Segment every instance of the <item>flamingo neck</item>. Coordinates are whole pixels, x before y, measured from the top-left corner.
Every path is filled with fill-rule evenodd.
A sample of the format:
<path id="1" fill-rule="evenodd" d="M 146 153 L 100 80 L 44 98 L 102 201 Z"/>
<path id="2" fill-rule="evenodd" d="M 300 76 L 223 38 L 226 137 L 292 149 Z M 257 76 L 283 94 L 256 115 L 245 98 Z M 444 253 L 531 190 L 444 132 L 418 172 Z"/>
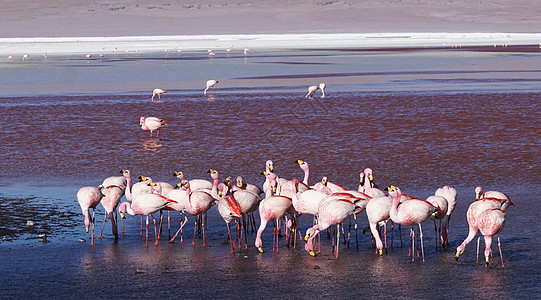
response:
<path id="1" fill-rule="evenodd" d="M 119 207 L 119 211 L 123 211 L 123 210 L 129 214 L 133 216 L 137 215 L 136 214 L 131 207 L 131 204 L 128 202 L 122 202 Z"/>
<path id="2" fill-rule="evenodd" d="M 309 173 L 309 169 L 308 166 L 305 170 L 304 168 L 304 176 L 303 183 L 307 185 L 308 185 Z"/>
<path id="3" fill-rule="evenodd" d="M 90 222 L 89 211 L 88 209 L 84 210 L 83 211 L 85 227 L 88 228 L 90 226 Z"/>
<path id="4" fill-rule="evenodd" d="M 126 186 L 125 195 L 127 200 L 131 202 L 132 202 L 133 198 L 133 196 L 131 190 L 131 175 L 130 177 L 126 177 Z"/>

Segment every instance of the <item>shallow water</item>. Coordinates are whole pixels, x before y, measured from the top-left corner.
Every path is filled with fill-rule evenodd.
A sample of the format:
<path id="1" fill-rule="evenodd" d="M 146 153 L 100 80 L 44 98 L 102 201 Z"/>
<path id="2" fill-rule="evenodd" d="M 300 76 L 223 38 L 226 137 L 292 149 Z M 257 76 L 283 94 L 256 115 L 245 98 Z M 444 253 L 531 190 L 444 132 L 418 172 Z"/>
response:
<path id="1" fill-rule="evenodd" d="M 200 297 L 229 298 L 244 296 L 263 298 L 291 295 L 297 298 L 374 298 L 388 295 L 397 298 L 535 298 L 541 291 L 535 283 L 540 279 L 539 242 L 532 234 L 540 229 L 535 203 L 539 200 L 541 111 L 538 55 L 529 53 L 495 53 L 456 51 L 352 52 L 318 52 L 306 51 L 211 59 L 197 54 L 178 60 L 156 55 L 105 61 L 57 58 L 32 63 L 41 67 L 34 71 L 29 64 L 2 65 L 0 72 L 9 72 L 24 79 L 15 95 L 0 98 L 0 107 L 5 123 L 0 163 L 1 231 L 0 253 L 4 267 L 1 272 L 3 297 L 57 298 Z M 182 169 L 188 178 L 206 178 L 208 168 L 217 169 L 223 177 L 241 175 L 248 181 L 261 184 L 265 160 L 273 159 L 279 177 L 302 178 L 302 172 L 294 162 L 298 158 L 310 163 L 311 185 L 324 176 L 351 189 L 357 187 L 359 171 L 371 166 L 379 186 L 396 185 L 409 194 L 425 199 L 441 186 L 449 183 L 458 190 L 457 207 L 451 219 L 450 250 L 436 251 L 433 224 L 423 223 L 426 263 L 408 257 L 407 229 L 402 229 L 403 249 L 394 229 L 393 247 L 382 258 L 375 255 L 369 235 L 358 234 L 359 248 L 341 246 L 339 260 L 332 258 L 330 240 L 323 236 L 323 253 L 313 259 L 302 249 L 287 248 L 282 238 L 279 252 L 272 252 L 271 224 L 263 234 L 264 253 L 259 255 L 253 245 L 255 234 L 248 234 L 249 248 L 230 254 L 226 228 L 214 209 L 209 213 L 209 245 L 202 247 L 200 238 L 192 247 L 193 217 L 186 227 L 184 243 L 168 244 L 164 238 L 158 245 L 146 247 L 139 235 L 139 218 L 129 217 L 126 221 L 126 232 L 116 243 L 106 222 L 103 239 L 90 248 L 74 193 L 83 185 L 98 185 L 105 177 L 117 175 L 120 169 L 129 168 L 134 176 L 148 175 L 159 181 L 177 182 L 171 173 Z M 497 247 L 493 244 L 494 262 L 488 269 L 475 263 L 475 241 L 470 244 L 457 264 L 453 251 L 467 235 L 465 212 L 474 198 L 474 186 L 506 192 L 516 205 L 506 213 L 506 226 L 501 235 L 505 268 L 500 267 Z M 168 120 L 164 142 L 151 138 L 138 127 L 139 116 L 157 116 Z M 186 89 L 169 89 L 162 103 L 152 104 L 148 92 L 158 83 L 169 83 L 175 77 Z M 207 79 L 209 69 L 216 70 L 213 77 L 222 79 L 213 97 L 204 97 L 198 86 Z M 307 85 L 326 81 L 328 98 L 308 100 L 303 97 Z M 110 80 L 106 76 L 114 77 L 122 92 L 107 94 L 96 89 Z M 2 96 L 17 88 L 16 79 L 3 76 Z M 49 242 L 41 244 L 36 235 L 46 232 Z M 308 217 L 300 218 L 303 232 L 311 221 Z M 178 214 L 173 214 L 173 231 L 178 227 Z M 363 229 L 367 217 L 362 213 L 359 223 Z M 68 94 L 60 93 L 57 87 L 68 87 Z M 33 228 L 25 227 L 28 220 L 36 222 Z M 100 207 L 97 219 L 103 218 Z"/>

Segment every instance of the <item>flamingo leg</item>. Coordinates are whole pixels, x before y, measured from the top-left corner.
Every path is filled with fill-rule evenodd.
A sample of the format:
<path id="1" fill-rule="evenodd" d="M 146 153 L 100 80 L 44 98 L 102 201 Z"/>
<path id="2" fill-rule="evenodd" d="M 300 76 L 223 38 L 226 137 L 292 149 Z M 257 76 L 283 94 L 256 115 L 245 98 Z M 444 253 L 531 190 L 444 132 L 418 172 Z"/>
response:
<path id="1" fill-rule="evenodd" d="M 234 253 L 233 244 L 232 242 L 230 228 L 229 223 L 226 222 L 227 227 L 228 231 L 228 236 L 230 244 L 231 252 L 232 253 Z"/>
<path id="2" fill-rule="evenodd" d="M 479 247 L 480 241 L 480 237 L 479 235 L 477 242 L 477 255 L 476 262 L 478 265 L 479 261 Z"/>
<path id="3" fill-rule="evenodd" d="M 383 226 L 384 226 L 384 242 L 385 252 L 386 256 L 388 253 L 387 250 L 388 252 L 387 247 L 387 241 L 386 236 L 387 236 L 386 221 Z M 391 242 L 392 244 L 392 240 L 391 238 Z"/>
<path id="4" fill-rule="evenodd" d="M 104 227 L 107 217 L 107 212 L 105 212 L 104 221 L 103 219 L 102 227 L 100 233 L 101 234 L 97 237 L 100 239 L 104 238 L 103 237 L 102 235 L 103 233 Z"/>
<path id="5" fill-rule="evenodd" d="M 118 240 L 118 231 L 115 217 L 115 213 L 114 212 L 110 212 L 109 215 L 110 221 L 111 219 L 112 228 L 112 232 L 116 240 L 117 238 Z"/>
<path id="6" fill-rule="evenodd" d="M 170 240 L 171 238 L 171 218 L 170 211 L 168 211 L 168 236 Z"/>
<path id="7" fill-rule="evenodd" d="M 89 245 L 94 246 L 94 232 L 95 216 L 95 210 L 93 209 L 91 222 L 90 226 L 91 232 L 91 244 Z"/>
<path id="8" fill-rule="evenodd" d="M 140 224 L 141 224 L 140 229 L 140 236 L 143 236 L 143 223 L 144 223 L 143 219 L 143 215 L 141 215 Z"/>
<path id="9" fill-rule="evenodd" d="M 176 238 L 180 231 L 181 237 L 181 244 L 183 241 L 183 236 L 182 234 L 184 225 L 187 223 L 188 219 L 184 214 L 185 213 L 180 212 L 181 217 L 180 226 L 180 227 L 173 237 L 169 242 L 172 243 Z M 183 221 L 182 218 L 182 217 L 184 217 Z"/>
<path id="10" fill-rule="evenodd" d="M 156 219 L 152 216 L 153 221 L 154 225 L 155 235 L 155 240 L 156 238 L 155 245 L 159 244 L 158 243 L 158 239 L 159 239 L 157 228 L 157 223 Z"/>
<path id="11" fill-rule="evenodd" d="M 500 255 L 502 266 L 502 268 L 504 268 L 504 264 L 503 257 L 501 249 L 500 237 L 498 235 L 498 247 Z"/>
<path id="12" fill-rule="evenodd" d="M 146 246 L 148 246 L 148 232 L 149 222 L 149 218 L 147 214 L 146 219 Z"/>
<path id="13" fill-rule="evenodd" d="M 422 261 L 425 262 L 424 252 L 423 237 L 423 233 L 422 228 L 420 223 L 419 222 L 419 227 L 420 235 L 419 233 L 420 237 L 421 245 Z"/>
<path id="14" fill-rule="evenodd" d="M 340 236 L 340 224 L 337 224 L 337 236 L 336 245 L 336 249 L 335 256 L 337 260 L 339 256 L 339 252 Z"/>
<path id="15" fill-rule="evenodd" d="M 410 233 L 411 239 L 411 249 L 410 253 L 413 261 L 415 260 L 415 233 L 413 227 L 412 225 Z"/>
<path id="16" fill-rule="evenodd" d="M 199 215 L 197 215 L 195 219 L 194 230 L 192 245 L 195 245 L 195 240 L 198 224 Z"/>

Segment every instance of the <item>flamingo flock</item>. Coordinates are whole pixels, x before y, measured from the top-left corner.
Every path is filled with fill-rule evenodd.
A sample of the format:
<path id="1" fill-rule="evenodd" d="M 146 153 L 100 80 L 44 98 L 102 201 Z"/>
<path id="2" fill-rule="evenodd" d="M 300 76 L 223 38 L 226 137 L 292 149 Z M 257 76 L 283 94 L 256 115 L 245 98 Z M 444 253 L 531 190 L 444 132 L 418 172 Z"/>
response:
<path id="1" fill-rule="evenodd" d="M 409 227 L 411 240 L 408 254 L 413 262 L 419 254 L 415 244 L 420 243 L 421 259 L 425 262 L 422 223 L 433 219 L 437 244 L 443 247 L 448 247 L 449 219 L 456 203 L 457 190 L 448 185 L 438 188 L 432 196 L 422 199 L 404 194 L 400 188 L 392 185 L 382 190 L 375 184 L 372 170 L 366 167 L 359 175 L 359 187 L 354 191 L 330 181 L 326 177 L 310 186 L 310 172 L 308 163 L 302 159 L 294 161 L 304 174 L 303 180 L 281 178 L 275 171 L 273 162 L 269 160 L 265 164 L 263 190 L 253 183 L 246 183 L 240 175 L 234 180 L 230 175 L 220 179 L 220 172 L 209 168 L 210 179 L 187 179 L 182 171 L 171 173 L 178 181 L 175 185 L 164 182 L 156 182 L 147 176 L 139 176 L 139 182 L 132 184 L 130 170 L 121 170 L 122 176 L 107 177 L 99 187 L 84 186 L 78 191 L 77 196 L 84 218 L 86 231 L 91 231 L 91 245 L 94 245 L 94 213 L 90 214 L 90 209 L 95 210 L 100 202 L 105 211 L 104 227 L 106 219 L 111 220 L 113 236 L 119 238 L 116 222 L 116 210 L 123 220 L 127 215 L 141 215 L 141 236 L 143 232 L 143 217 L 146 218 L 146 243 L 148 247 L 150 218 L 154 224 L 155 245 L 160 239 L 164 212 L 178 211 L 181 215 L 179 228 L 169 242 L 173 243 L 179 234 L 181 244 L 183 231 L 190 215 L 194 220 L 193 246 L 199 234 L 202 239 L 202 245 L 206 247 L 207 231 L 207 214 L 214 206 L 226 225 L 231 252 L 243 247 L 248 248 L 248 228 L 252 221 L 254 213 L 258 211 L 260 221 L 253 244 L 259 253 L 264 253 L 263 236 L 270 222 L 273 228 L 273 241 L 272 250 L 278 252 L 281 239 L 284 235 L 287 245 L 296 248 L 297 240 L 304 243 L 304 250 L 313 257 L 321 253 L 321 238 L 316 248 L 316 238 L 323 232 L 331 233 L 334 228 L 336 236 L 332 238 L 333 255 L 338 259 L 340 242 L 347 240 L 347 246 L 352 235 L 345 228 L 344 224 L 355 221 L 355 237 L 357 228 L 357 215 L 366 211 L 369 231 L 375 244 L 375 253 L 380 256 L 387 252 L 387 222 Z M 501 192 L 491 191 L 483 192 L 478 186 L 476 199 L 470 206 L 467 213 L 469 233 L 466 239 L 457 249 L 456 260 L 461 256 L 467 244 L 480 232 L 485 237 L 485 265 L 488 266 L 492 253 L 491 249 L 492 237 L 501 233 L 507 209 L 512 203 L 508 196 Z M 313 223 L 309 228 L 300 229 L 298 219 L 303 215 L 309 215 Z M 498 247 L 501 255 L 501 244 L 498 235 Z M 166 227 L 171 228 L 170 216 Z M 127 201 L 120 202 L 124 195 Z M 161 217 L 154 217 L 158 212 Z M 235 231 L 230 227 L 235 224 Z"/>

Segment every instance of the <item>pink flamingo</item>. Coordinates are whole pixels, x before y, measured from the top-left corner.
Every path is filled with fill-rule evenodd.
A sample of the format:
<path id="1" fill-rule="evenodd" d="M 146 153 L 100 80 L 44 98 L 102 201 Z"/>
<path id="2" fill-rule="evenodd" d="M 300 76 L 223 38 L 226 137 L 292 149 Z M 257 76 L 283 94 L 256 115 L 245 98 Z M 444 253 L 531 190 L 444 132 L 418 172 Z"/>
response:
<path id="1" fill-rule="evenodd" d="M 185 190 L 187 199 L 186 204 L 186 211 L 190 214 L 196 217 L 195 219 L 194 234 L 193 238 L 192 245 L 195 245 L 195 239 L 197 228 L 198 219 L 201 219 L 201 222 L 203 234 L 203 246 L 206 246 L 206 232 L 205 221 L 203 216 L 214 204 L 215 198 L 209 191 L 205 190 L 196 190 L 192 192 L 189 181 L 183 181 L 181 184 L 181 188 Z M 217 181 L 216 183 L 216 190 L 217 188 Z M 213 187 L 214 190 L 214 184 Z"/>
<path id="2" fill-rule="evenodd" d="M 249 183 L 244 182 L 243 177 L 241 176 L 237 176 L 236 181 L 236 186 L 233 187 L 235 188 L 236 187 L 250 191 L 256 194 L 257 195 L 261 195 L 261 193 L 263 193 L 262 189 L 256 185 Z"/>
<path id="3" fill-rule="evenodd" d="M 415 255 L 415 233 L 412 225 L 419 225 L 420 238 L 421 242 L 421 248 L 423 263 L 425 260 L 424 255 L 423 236 L 421 223 L 425 221 L 433 214 L 439 210 L 439 208 L 424 200 L 418 199 L 413 199 L 403 202 L 399 205 L 402 195 L 401 190 L 397 187 L 391 186 L 388 188 L 389 194 L 393 200 L 390 212 L 391 220 L 395 223 L 406 226 L 411 225 L 411 246 L 410 253 L 412 257 L 412 261 L 414 261 Z"/>
<path id="4" fill-rule="evenodd" d="M 79 189 L 77 193 L 77 200 L 81 208 L 82 212 L 84 216 L 84 221 L 86 229 L 87 234 L 90 226 L 91 234 L 91 246 L 95 245 L 94 244 L 94 225 L 95 221 L 94 214 L 96 208 L 103 196 L 101 192 L 98 188 L 90 186 L 86 186 Z M 90 218 L 89 213 L 89 208 L 93 208 L 92 218 Z"/>
<path id="5" fill-rule="evenodd" d="M 149 219 L 149 215 L 152 217 L 154 225 L 156 239 L 155 244 L 158 244 L 158 237 L 157 230 L 156 221 L 152 215 L 153 214 L 163 209 L 170 203 L 174 203 L 174 200 L 168 199 L 161 195 L 152 192 L 153 187 L 157 183 L 148 183 L 148 193 L 140 194 L 133 198 L 133 200 L 131 203 L 127 202 L 122 202 L 119 207 L 121 218 L 125 218 L 125 213 L 132 215 L 141 215 L 146 216 L 146 246 L 148 246 L 148 235 Z"/>
<path id="6" fill-rule="evenodd" d="M 368 219 L 371 232 L 376 243 L 376 248 L 379 255 L 383 255 L 383 243 L 381 239 L 377 226 L 384 226 L 384 231 L 385 249 L 387 249 L 386 238 L 386 224 L 390 217 L 390 210 L 392 206 L 392 198 L 388 196 L 379 196 L 381 197 L 376 197 L 369 200 L 366 206 L 366 212 Z"/>
<path id="7" fill-rule="evenodd" d="M 477 234 L 479 227 L 479 222 L 478 224 L 479 217 L 484 211 L 498 209 L 505 211 L 510 205 L 514 205 L 506 194 L 496 191 L 486 192 L 490 195 L 498 196 L 503 198 L 487 197 L 484 196 L 480 187 L 477 187 L 475 190 L 477 200 L 470 205 L 467 211 L 466 215 L 468 223 L 469 229 L 468 235 L 464 241 L 457 247 L 457 251 L 455 256 L 457 261 L 464 251 L 467 244 L 469 244 Z"/>
<path id="8" fill-rule="evenodd" d="M 112 231 L 116 239 L 118 239 L 118 231 L 116 223 L 115 211 L 121 199 L 125 192 L 126 184 L 126 178 L 123 176 L 112 176 L 105 179 L 100 186 L 101 193 L 104 195 L 100 203 L 104 207 L 105 211 L 105 216 L 101 230 L 100 234 L 98 238 L 103 238 L 102 234 L 107 217 L 111 220 L 112 226 Z"/>
<path id="9" fill-rule="evenodd" d="M 204 93 L 205 97 L 207 94 L 207 90 L 211 89 L 215 94 L 215 91 L 214 86 L 220 81 L 214 80 L 208 80 L 206 83 L 206 90 L 205 88 Z"/>
<path id="10" fill-rule="evenodd" d="M 169 243 L 175 242 L 174 241 L 180 232 L 180 238 L 181 244 L 183 241 L 183 226 L 187 223 L 188 219 L 184 213 L 186 209 L 187 196 L 185 191 L 180 189 L 181 185 L 179 182 L 174 189 L 168 192 L 166 197 L 172 200 L 176 200 L 176 203 L 171 203 L 164 209 L 170 210 L 174 210 L 179 211 L 181 217 L 180 220 L 180 227 L 172 238 L 170 238 Z"/>
<path id="11" fill-rule="evenodd" d="M 447 200 L 448 204 L 447 212 L 445 216 L 442 220 L 441 229 L 442 242 L 442 246 L 445 247 L 448 245 L 448 232 L 450 217 L 456 205 L 456 200 L 457 192 L 452 186 L 446 185 L 436 190 L 435 195 L 444 197 Z"/>
<path id="12" fill-rule="evenodd" d="M 162 133 L 162 141 L 163 139 L 163 133 L 161 127 L 168 124 L 165 120 L 156 117 L 141 117 L 140 120 L 140 125 L 143 131 L 150 131 L 151 135 L 151 140 L 153 137 L 153 131 L 157 130 Z M 159 138 L 159 134 L 158 132 L 158 136 Z"/>
<path id="13" fill-rule="evenodd" d="M 249 222 L 253 216 L 253 212 L 257 210 L 262 199 L 258 194 L 252 190 L 243 189 L 237 185 L 233 185 L 232 177 L 228 177 L 224 182 L 226 183 L 226 192 L 230 192 L 231 194 L 239 205 L 242 219 L 241 224 L 242 229 L 240 242 L 242 243 L 242 232 L 243 230 L 246 238 L 247 236 L 247 224 L 245 216 L 247 216 Z M 247 237 L 245 240 L 245 245 L 247 249 Z M 258 188 L 257 186 L 253 186 Z"/>
<path id="14" fill-rule="evenodd" d="M 313 240 L 319 232 L 328 228 L 333 225 L 337 225 L 337 233 L 335 257 L 339 258 L 340 229 L 340 225 L 360 208 L 352 200 L 353 197 L 349 197 L 345 195 L 330 195 L 320 203 L 318 210 L 318 223 L 313 226 L 306 231 L 305 240 L 306 244 L 305 249 L 311 256 L 315 256 L 313 244 Z"/>
<path id="15" fill-rule="evenodd" d="M 347 189 L 339 185 L 332 182 L 328 181 L 327 177 L 323 177 L 322 181 L 315 184 L 315 185 L 309 187 L 317 190 L 327 192 L 338 192 L 347 190 Z M 309 176 L 309 166 L 307 162 L 302 160 L 298 160 L 296 161 L 295 161 L 304 172 L 303 184 L 307 186 L 310 184 L 308 184 Z M 300 191 L 304 191 L 305 189 L 301 187 Z"/>
<path id="16" fill-rule="evenodd" d="M 153 90 L 153 94 L 151 100 L 151 101 L 156 103 L 156 102 L 155 100 L 154 102 L 154 98 L 157 94 L 158 96 L 158 100 L 157 102 L 162 102 L 161 101 L 161 94 L 167 93 L 167 90 L 159 89 L 161 88 L 157 88 Z"/>
<path id="17" fill-rule="evenodd" d="M 501 245 L 499 235 L 503 229 L 505 220 L 505 210 L 497 209 L 491 209 L 483 212 L 479 215 L 478 225 L 480 232 L 484 235 L 485 245 L 485 249 L 484 253 L 485 257 L 485 266 L 488 267 L 489 263 L 489 258 L 492 253 L 491 248 L 493 235 L 498 234 L 498 247 L 502 264 L 502 268 L 504 267 L 504 263 L 501 249 Z"/>
<path id="18" fill-rule="evenodd" d="M 448 206 L 448 202 L 446 198 L 442 196 L 433 195 L 428 197 L 426 201 L 430 203 L 434 206 L 440 208 L 434 214 L 430 215 L 430 219 L 434 221 L 434 226 L 436 237 L 436 250 L 438 247 L 438 236 L 441 241 L 443 246 L 446 239 L 445 231 L 442 225 L 443 221 L 442 220 L 447 216 Z M 436 220 L 440 220 L 440 226 L 439 229 L 436 223 Z"/>
<path id="19" fill-rule="evenodd" d="M 324 98 L 325 96 L 325 90 L 326 86 L 325 83 L 320 83 L 319 86 L 309 86 L 308 88 L 308 92 L 305 96 L 305 98 L 313 99 L 313 97 L 315 93 L 317 90 L 321 90 L 322 94 L 321 98 Z"/>
<path id="20" fill-rule="evenodd" d="M 193 191 L 203 189 L 212 189 L 213 185 L 214 184 L 210 181 L 205 179 L 193 179 L 189 180 L 191 190 Z M 184 175 L 182 171 L 178 171 L 173 173 L 173 177 L 174 176 L 178 178 L 180 183 L 185 180 L 187 180 Z"/>
<path id="21" fill-rule="evenodd" d="M 217 208 L 220 215 L 226 223 L 228 230 L 228 235 L 230 243 L 231 251 L 233 254 L 234 243 L 232 243 L 230 227 L 229 224 L 234 221 L 238 221 L 242 215 L 239 204 L 233 196 L 227 194 L 227 189 L 228 189 L 226 185 L 222 183 L 220 187 L 221 187 L 222 196 L 217 200 Z"/>
<path id="22" fill-rule="evenodd" d="M 373 178 L 372 169 L 368 168 L 365 168 L 365 170 L 359 174 L 360 178 L 360 183 L 358 189 L 358 191 L 368 195 L 373 198 L 386 196 L 386 194 L 380 189 L 376 187 L 373 181 L 374 180 Z"/>
<path id="23" fill-rule="evenodd" d="M 255 247 L 259 250 L 260 253 L 263 253 L 262 242 L 261 236 L 268 222 L 272 220 L 276 222 L 286 215 L 292 206 L 292 199 L 285 196 L 273 196 L 273 190 L 276 190 L 277 182 L 277 174 L 264 172 L 265 177 L 266 176 L 269 183 L 267 190 L 265 191 L 266 195 L 265 199 L 262 200 L 259 205 L 259 211 L 261 223 L 257 232 L 255 243 Z M 273 239 L 273 250 L 278 251 L 278 236 L 279 230 L 275 224 Z"/>

